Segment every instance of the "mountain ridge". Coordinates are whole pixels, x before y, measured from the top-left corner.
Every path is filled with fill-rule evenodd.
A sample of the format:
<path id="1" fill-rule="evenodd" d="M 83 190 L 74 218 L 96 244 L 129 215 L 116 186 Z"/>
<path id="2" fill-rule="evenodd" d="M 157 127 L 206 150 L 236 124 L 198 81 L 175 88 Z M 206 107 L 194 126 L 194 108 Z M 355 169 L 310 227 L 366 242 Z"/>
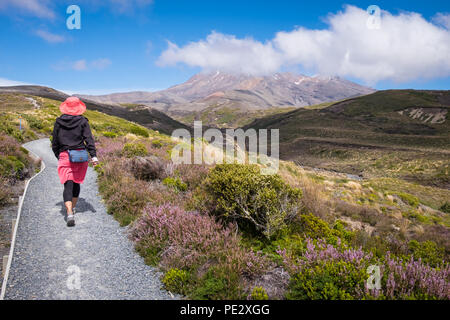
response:
<path id="1" fill-rule="evenodd" d="M 144 104 L 169 114 L 174 115 L 204 110 L 213 105 L 245 109 L 265 109 L 273 107 L 303 107 L 321 103 L 341 100 L 375 92 L 375 90 L 338 77 L 326 77 L 320 76 L 310 77 L 286 72 L 274 74 L 270 76 L 262 76 L 258 77 L 240 74 L 229 74 L 218 71 L 214 73 L 200 73 L 193 76 L 185 82 L 156 92 L 145 92 L 141 91 L 118 93 L 97 96 L 78 94 L 78 96 L 99 102 L 112 104 L 131 103 Z"/>

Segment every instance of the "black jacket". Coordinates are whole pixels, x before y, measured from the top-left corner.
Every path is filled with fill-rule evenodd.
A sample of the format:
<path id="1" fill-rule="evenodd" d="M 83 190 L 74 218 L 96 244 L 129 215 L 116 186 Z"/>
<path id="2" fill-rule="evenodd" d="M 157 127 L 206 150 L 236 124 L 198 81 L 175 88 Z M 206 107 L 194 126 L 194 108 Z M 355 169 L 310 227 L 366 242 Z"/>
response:
<path id="1" fill-rule="evenodd" d="M 56 119 L 53 132 L 52 147 L 54 154 L 58 159 L 60 153 L 67 150 L 82 149 L 87 149 L 91 157 L 96 157 L 96 150 L 94 141 L 88 121 L 88 119 L 83 116 L 74 116 L 65 114 Z"/>

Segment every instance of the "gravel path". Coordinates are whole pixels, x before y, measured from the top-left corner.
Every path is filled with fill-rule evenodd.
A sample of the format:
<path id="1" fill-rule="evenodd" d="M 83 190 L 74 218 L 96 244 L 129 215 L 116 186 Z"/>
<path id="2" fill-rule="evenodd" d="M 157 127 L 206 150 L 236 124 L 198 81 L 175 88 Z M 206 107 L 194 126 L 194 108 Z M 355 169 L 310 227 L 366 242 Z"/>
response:
<path id="1" fill-rule="evenodd" d="M 45 170 L 30 182 L 24 201 L 18 229 L 13 259 L 6 289 L 5 299 L 172 299 L 171 295 L 161 288 L 160 273 L 155 269 L 145 265 L 143 260 L 135 251 L 132 244 L 127 238 L 126 231 L 107 212 L 98 193 L 95 171 L 89 167 L 86 179 L 82 187 L 76 214 L 76 226 L 72 228 L 66 227 L 62 196 L 62 188 L 57 175 L 57 161 L 51 150 L 49 139 L 43 139 L 28 143 L 24 146 L 42 158 L 46 165 Z"/>

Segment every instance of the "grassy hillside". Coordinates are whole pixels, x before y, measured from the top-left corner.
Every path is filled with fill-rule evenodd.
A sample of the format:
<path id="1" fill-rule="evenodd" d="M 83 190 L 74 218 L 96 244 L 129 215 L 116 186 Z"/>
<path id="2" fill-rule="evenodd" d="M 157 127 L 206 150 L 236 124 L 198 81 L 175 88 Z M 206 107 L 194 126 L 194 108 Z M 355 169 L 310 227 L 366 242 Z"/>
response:
<path id="1" fill-rule="evenodd" d="M 59 108 L 59 101 L 33 96 L 21 94 L 0 94 L 0 132 L 13 136 L 20 142 L 28 141 L 39 137 L 51 135 L 56 117 L 61 115 Z M 146 137 L 152 136 L 162 136 L 156 131 L 118 117 L 108 115 L 104 113 L 88 109 L 83 115 L 89 119 L 90 126 L 95 136 L 100 136 L 113 137 L 122 136 L 129 134 Z M 19 130 L 19 119 L 22 118 L 22 131 Z M 38 104 L 37 108 L 34 103 Z"/>
<path id="2" fill-rule="evenodd" d="M 191 127 L 194 121 L 202 121 L 203 125 L 208 127 L 225 128 L 240 128 L 246 126 L 259 119 L 267 117 L 270 118 L 276 115 L 298 110 L 296 107 L 275 107 L 263 109 L 249 109 L 242 105 L 239 107 L 213 105 L 203 110 L 184 113 L 176 112 L 172 113 L 173 118 Z M 305 107 L 302 109 L 311 110 L 322 109 L 331 106 L 337 102 L 327 102 L 319 104 Z M 133 104 L 129 104 L 125 107 L 132 108 Z"/>
<path id="3" fill-rule="evenodd" d="M 392 91 L 381 91 L 370 95 L 343 101 L 321 109 L 312 110 L 300 109 L 288 113 L 271 116 L 255 121 L 245 128 L 269 128 L 280 129 L 280 153 L 282 158 L 295 161 L 305 166 L 318 167 L 361 175 L 367 177 L 386 176 L 403 178 L 409 181 L 449 188 L 450 118 L 450 91 L 432 91 L 394 90 Z"/>
<path id="4" fill-rule="evenodd" d="M 203 125 L 208 127 L 227 128 L 235 128 L 242 127 L 250 123 L 256 119 L 268 116 L 295 110 L 295 108 L 279 108 L 259 109 L 247 110 L 235 107 L 211 106 L 201 111 L 193 112 L 186 115 L 179 115 L 173 114 L 174 118 L 188 125 L 192 126 L 194 121 L 202 121 Z"/>
<path id="5" fill-rule="evenodd" d="M 162 132 L 170 135 L 175 129 L 182 128 L 190 130 L 191 128 L 171 118 L 165 114 L 157 110 L 149 108 L 141 108 L 131 109 L 118 106 L 99 103 L 83 99 L 84 102 L 89 110 L 98 111 L 113 116 L 122 118 L 139 124 L 148 128 Z M 48 87 L 36 86 L 16 86 L 14 87 L 0 87 L 0 94 L 15 95 L 26 95 L 54 100 L 57 105 L 68 97 L 68 95 Z"/>

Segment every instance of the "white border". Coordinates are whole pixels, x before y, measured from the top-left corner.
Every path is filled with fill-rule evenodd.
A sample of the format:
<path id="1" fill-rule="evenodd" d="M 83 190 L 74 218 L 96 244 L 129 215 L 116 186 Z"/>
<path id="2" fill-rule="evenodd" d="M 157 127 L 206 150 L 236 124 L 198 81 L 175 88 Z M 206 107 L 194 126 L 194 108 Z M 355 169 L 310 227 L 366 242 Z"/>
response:
<path id="1" fill-rule="evenodd" d="M 33 152 L 27 149 L 35 158 L 41 160 L 41 170 L 27 181 L 25 187 L 24 191 L 19 203 L 17 216 L 15 225 L 12 237 L 9 255 L 6 269 L 5 274 L 2 285 L 0 296 L 0 300 L 4 300 L 4 296 L 5 296 L 8 278 L 11 266 L 14 250 L 18 227 L 21 214 L 23 202 L 30 182 L 44 171 L 46 167 L 44 161 Z M 25 145 L 22 146 L 26 149 Z"/>

